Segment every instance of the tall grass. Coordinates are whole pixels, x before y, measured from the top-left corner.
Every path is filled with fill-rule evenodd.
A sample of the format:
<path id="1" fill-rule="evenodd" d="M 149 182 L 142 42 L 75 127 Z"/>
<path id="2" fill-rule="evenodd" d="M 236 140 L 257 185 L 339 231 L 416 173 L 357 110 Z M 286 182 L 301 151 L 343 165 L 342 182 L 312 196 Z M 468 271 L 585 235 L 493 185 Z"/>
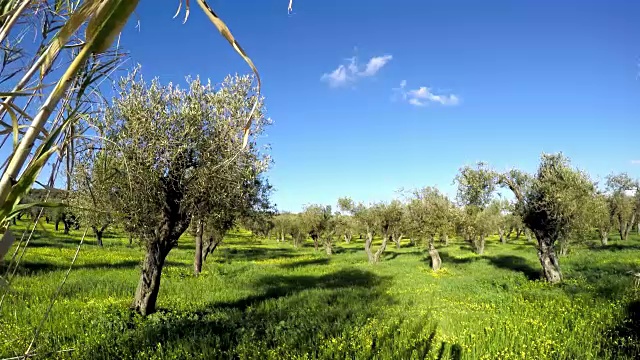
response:
<path id="1" fill-rule="evenodd" d="M 495 239 L 489 241 L 484 255 L 478 256 L 462 241 L 440 248 L 444 268 L 435 274 L 429 268 L 428 257 L 422 249 L 408 246 L 388 251 L 382 264 L 368 265 L 361 241 L 339 245 L 332 257 L 312 251 L 311 243 L 301 249 L 266 239 L 255 239 L 243 231 L 229 236 L 224 247 L 208 259 L 199 278 L 192 276 L 193 242 L 186 237 L 169 257 L 161 288 L 158 313 L 144 319 L 127 310 L 135 289 L 142 250 L 129 244 L 127 239 L 115 231 L 106 238 L 103 250 L 91 243 L 86 245 L 42 333 L 36 354 L 72 348 L 73 352 L 50 354 L 46 357 L 100 359 L 183 359 L 190 358 L 297 359 L 369 358 L 386 359 L 597 359 L 634 359 L 640 354 L 639 327 L 640 296 L 626 272 L 640 267 L 640 239 L 617 241 L 606 247 L 576 246 L 570 256 L 561 259 L 566 282 L 556 287 L 539 279 L 540 273 L 533 243 L 512 240 L 504 246 Z M 78 233 L 48 235 L 41 230 L 24 262 L 0 316 L 0 356 L 9 357 L 24 349 L 51 296 L 65 272 L 77 244 Z"/>

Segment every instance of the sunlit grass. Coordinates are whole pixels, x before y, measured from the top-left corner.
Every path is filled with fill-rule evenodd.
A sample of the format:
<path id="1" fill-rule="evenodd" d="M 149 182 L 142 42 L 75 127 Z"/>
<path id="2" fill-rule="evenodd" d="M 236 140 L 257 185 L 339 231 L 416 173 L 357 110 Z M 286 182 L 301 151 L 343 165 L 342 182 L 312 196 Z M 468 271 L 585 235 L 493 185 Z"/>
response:
<path id="1" fill-rule="evenodd" d="M 556 287 L 539 280 L 539 265 L 533 243 L 514 239 L 504 246 L 492 237 L 482 257 L 473 253 L 467 243 L 455 242 L 447 247 L 439 246 L 444 268 L 437 273 L 431 272 L 425 252 L 418 247 L 389 248 L 382 263 L 369 266 L 360 240 L 338 246 L 332 258 L 313 250 L 311 244 L 301 249 L 241 232 L 232 234 L 205 264 L 200 278 L 192 275 L 193 244 L 188 236 L 170 253 L 163 275 L 158 305 L 161 311 L 144 319 L 128 311 L 138 279 L 142 250 L 115 232 L 105 237 L 105 248 L 99 248 L 89 237 L 39 339 L 37 351 L 42 353 L 72 348 L 73 352 L 46 355 L 50 357 L 147 359 L 152 358 L 254 358 L 258 359 L 365 358 L 561 359 L 634 358 L 639 354 L 638 333 L 639 293 L 626 271 L 640 269 L 640 241 L 636 238 L 625 242 L 613 241 L 604 249 L 588 244 L 574 246 L 571 255 L 560 259 L 566 282 Z M 0 321 L 0 356 L 17 356 L 26 349 L 36 327 L 71 260 L 81 234 L 76 230 L 66 237 L 46 225 L 49 235 L 39 232 L 22 261 L 21 268 L 2 309 Z"/>

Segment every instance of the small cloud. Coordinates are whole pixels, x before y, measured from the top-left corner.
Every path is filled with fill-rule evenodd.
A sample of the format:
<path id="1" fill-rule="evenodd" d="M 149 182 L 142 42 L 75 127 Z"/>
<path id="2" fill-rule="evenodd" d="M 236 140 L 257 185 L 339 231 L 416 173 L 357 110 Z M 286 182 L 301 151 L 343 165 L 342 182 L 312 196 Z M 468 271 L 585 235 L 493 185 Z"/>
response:
<path id="1" fill-rule="evenodd" d="M 399 92 L 400 96 L 411 105 L 421 107 L 426 106 L 430 103 L 436 103 L 445 106 L 454 106 L 460 104 L 460 98 L 454 94 L 436 94 L 429 87 L 423 86 L 417 89 L 409 90 L 406 89 L 407 84 L 407 80 L 402 80 L 399 88 L 393 89 L 398 92 Z"/>
<path id="2" fill-rule="evenodd" d="M 358 64 L 358 59 L 356 56 L 346 59 L 347 63 L 339 65 L 336 69 L 331 72 L 323 74 L 320 79 L 322 81 L 328 83 L 330 87 L 339 87 L 354 83 L 360 78 L 373 76 L 379 72 L 392 58 L 392 55 L 385 55 L 381 56 L 373 56 L 362 69 Z"/>
<path id="3" fill-rule="evenodd" d="M 347 69 L 344 65 L 340 65 L 339 67 L 330 73 L 326 73 L 321 76 L 321 81 L 325 81 L 329 83 L 329 86 L 334 87 L 339 87 L 345 85 L 349 82 L 349 78 L 347 74 Z"/>
<path id="4" fill-rule="evenodd" d="M 383 56 L 372 57 L 367 64 L 364 71 L 359 74 L 362 76 L 373 76 L 392 59 L 392 55 L 385 55 Z"/>
<path id="5" fill-rule="evenodd" d="M 629 162 L 633 165 L 640 165 L 640 160 L 632 160 Z"/>

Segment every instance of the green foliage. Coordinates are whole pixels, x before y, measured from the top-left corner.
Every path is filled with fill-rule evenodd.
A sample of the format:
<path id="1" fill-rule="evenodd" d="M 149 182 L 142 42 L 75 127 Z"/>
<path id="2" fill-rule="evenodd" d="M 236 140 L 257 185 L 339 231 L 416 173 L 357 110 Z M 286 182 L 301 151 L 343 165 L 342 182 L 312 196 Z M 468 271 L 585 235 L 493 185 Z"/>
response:
<path id="1" fill-rule="evenodd" d="M 595 194 L 594 184 L 585 172 L 570 167 L 569 160 L 561 154 L 543 154 L 537 174 L 531 186 L 524 194 L 523 218 L 526 225 L 534 231 L 542 231 L 552 239 L 564 237 L 583 222 L 583 205 L 591 200 Z"/>
<path id="2" fill-rule="evenodd" d="M 407 205 L 407 215 L 410 232 L 425 241 L 432 241 L 438 235 L 449 232 L 450 227 L 453 222 L 453 205 L 450 200 L 435 187 L 426 187 L 414 192 Z"/>
<path id="3" fill-rule="evenodd" d="M 494 171 L 490 169 L 486 163 L 482 162 L 478 162 L 475 167 L 467 166 L 461 168 L 455 179 L 458 188 L 457 197 L 458 201 L 463 205 L 480 209 L 484 209 L 491 201 L 496 188 L 496 175 Z"/>
<path id="4" fill-rule="evenodd" d="M 330 258 L 309 248 L 293 249 L 290 244 L 266 240 L 253 241 L 247 231 L 229 233 L 224 244 L 204 266 L 200 277 L 192 275 L 193 239 L 186 235 L 167 259 L 159 305 L 163 310 L 144 319 L 128 309 L 137 280 L 141 249 L 128 246 L 127 238 L 116 233 L 105 239 L 105 249 L 86 244 L 41 334 L 36 353 L 44 358 L 103 359 L 200 359 L 223 358 L 263 359 L 333 359 L 337 358 L 424 359 L 458 359 L 635 359 L 640 354 L 639 317 L 640 295 L 625 272 L 639 268 L 640 238 L 632 234 L 629 240 L 594 249 L 578 243 L 572 256 L 564 261 L 565 283 L 556 287 L 539 280 L 538 262 L 533 244 L 520 240 L 500 245 L 495 237 L 489 237 L 485 256 L 469 253 L 464 242 L 454 238 L 448 248 L 440 250 L 444 266 L 437 274 L 430 271 L 422 253 L 413 248 L 389 249 L 379 266 L 362 266 L 362 242 L 336 244 L 336 254 Z M 49 236 L 40 229 L 19 270 L 24 276 L 17 277 L 0 313 L 0 357 L 10 357 L 25 350 L 33 332 L 67 268 L 81 233 L 75 230 L 68 236 Z M 72 348 L 74 352 L 53 354 L 48 352 Z M 19 222 L 16 229 L 23 229 L 29 222 Z"/>

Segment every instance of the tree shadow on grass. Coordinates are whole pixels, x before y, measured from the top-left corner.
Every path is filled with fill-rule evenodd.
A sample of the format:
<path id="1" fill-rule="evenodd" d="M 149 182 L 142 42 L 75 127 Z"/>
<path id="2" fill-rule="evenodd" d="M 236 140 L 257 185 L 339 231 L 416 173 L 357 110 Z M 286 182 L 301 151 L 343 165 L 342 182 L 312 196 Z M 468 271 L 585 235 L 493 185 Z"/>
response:
<path id="1" fill-rule="evenodd" d="M 591 296 L 595 296 L 606 299 L 619 299 L 626 293 L 633 284 L 634 278 L 629 272 L 634 272 L 638 271 L 637 267 L 630 263 L 622 262 L 608 262 L 603 264 L 591 262 L 582 262 L 572 264 L 570 270 L 564 273 L 569 277 L 577 277 L 583 280 L 576 284 L 566 283 L 562 285 L 564 291 L 570 294 L 587 293 Z"/>
<path id="2" fill-rule="evenodd" d="M 608 330 L 603 337 L 604 344 L 602 357 L 617 359 L 636 359 L 640 358 L 640 301 L 633 301 L 627 307 L 625 316 L 621 322 L 614 327 Z"/>
<path id="3" fill-rule="evenodd" d="M 479 260 L 483 258 L 477 256 L 459 257 L 451 256 L 448 252 L 444 251 L 439 251 L 439 254 L 442 261 L 443 265 L 450 264 L 458 264 L 456 265 L 464 264 L 468 264 Z M 431 259 L 428 255 L 425 259 L 430 265 Z"/>
<path id="4" fill-rule="evenodd" d="M 509 255 L 501 255 L 497 256 L 490 256 L 483 257 L 489 261 L 489 263 L 498 268 L 511 270 L 522 273 L 530 280 L 535 280 L 540 279 L 541 271 L 531 266 L 525 258 L 519 256 Z"/>
<path id="5" fill-rule="evenodd" d="M 293 262 L 280 265 L 281 268 L 286 269 L 292 269 L 298 267 L 308 266 L 315 265 L 325 265 L 329 263 L 329 258 L 318 258 L 314 259 L 308 259 L 296 261 Z"/>
<path id="6" fill-rule="evenodd" d="M 255 246 L 257 247 L 244 248 L 230 247 L 218 249 L 212 254 L 217 255 L 212 259 L 217 262 L 226 263 L 240 261 L 259 261 L 280 258 L 293 258 L 302 256 L 293 249 L 275 248 L 268 248 Z"/>
<path id="7" fill-rule="evenodd" d="M 628 250 L 640 250 L 640 245 L 636 244 L 631 244 L 617 243 L 613 244 L 609 243 L 609 244 L 604 246 L 600 244 L 589 246 L 590 250 L 602 252 L 603 251 L 608 251 L 612 252 Z"/>
<path id="8" fill-rule="evenodd" d="M 242 359 L 283 359 L 304 355 L 315 359 L 352 358 L 411 358 L 410 354 L 425 354 L 441 350 L 434 343 L 435 331 L 426 328 L 430 321 L 426 319 L 406 319 L 406 325 L 391 326 L 380 335 L 381 325 L 367 326 L 383 310 L 395 302 L 387 292 L 391 282 L 389 278 L 379 276 L 369 271 L 347 269 L 319 276 L 305 275 L 288 276 L 278 275 L 267 275 L 255 280 L 256 294 L 228 302 L 214 302 L 193 311 L 173 311 L 163 310 L 145 319 L 122 310 L 113 315 L 107 313 L 92 332 L 101 335 L 83 341 L 80 357 L 95 359 L 122 358 L 135 358 L 141 354 L 147 357 L 170 357 L 176 359 L 213 358 Z M 449 345 L 441 358 L 446 358 L 456 354 Z M 408 345 L 406 339 L 417 339 Z M 402 336 L 406 341 L 399 341 Z"/>
<path id="9" fill-rule="evenodd" d="M 67 271 L 70 265 L 71 261 L 70 259 L 68 264 L 58 264 L 39 261 L 26 261 L 22 261 L 18 267 L 16 274 L 21 276 L 30 275 L 38 275 L 43 273 L 59 271 Z M 113 263 L 103 262 L 94 262 L 83 264 L 74 264 L 72 270 L 89 269 L 138 269 L 142 261 L 138 260 L 125 260 Z M 173 266 L 184 267 L 184 264 L 179 262 L 165 261 L 165 267 Z M 9 263 L 6 263 L 0 267 L 0 273 L 4 273 Z"/>

